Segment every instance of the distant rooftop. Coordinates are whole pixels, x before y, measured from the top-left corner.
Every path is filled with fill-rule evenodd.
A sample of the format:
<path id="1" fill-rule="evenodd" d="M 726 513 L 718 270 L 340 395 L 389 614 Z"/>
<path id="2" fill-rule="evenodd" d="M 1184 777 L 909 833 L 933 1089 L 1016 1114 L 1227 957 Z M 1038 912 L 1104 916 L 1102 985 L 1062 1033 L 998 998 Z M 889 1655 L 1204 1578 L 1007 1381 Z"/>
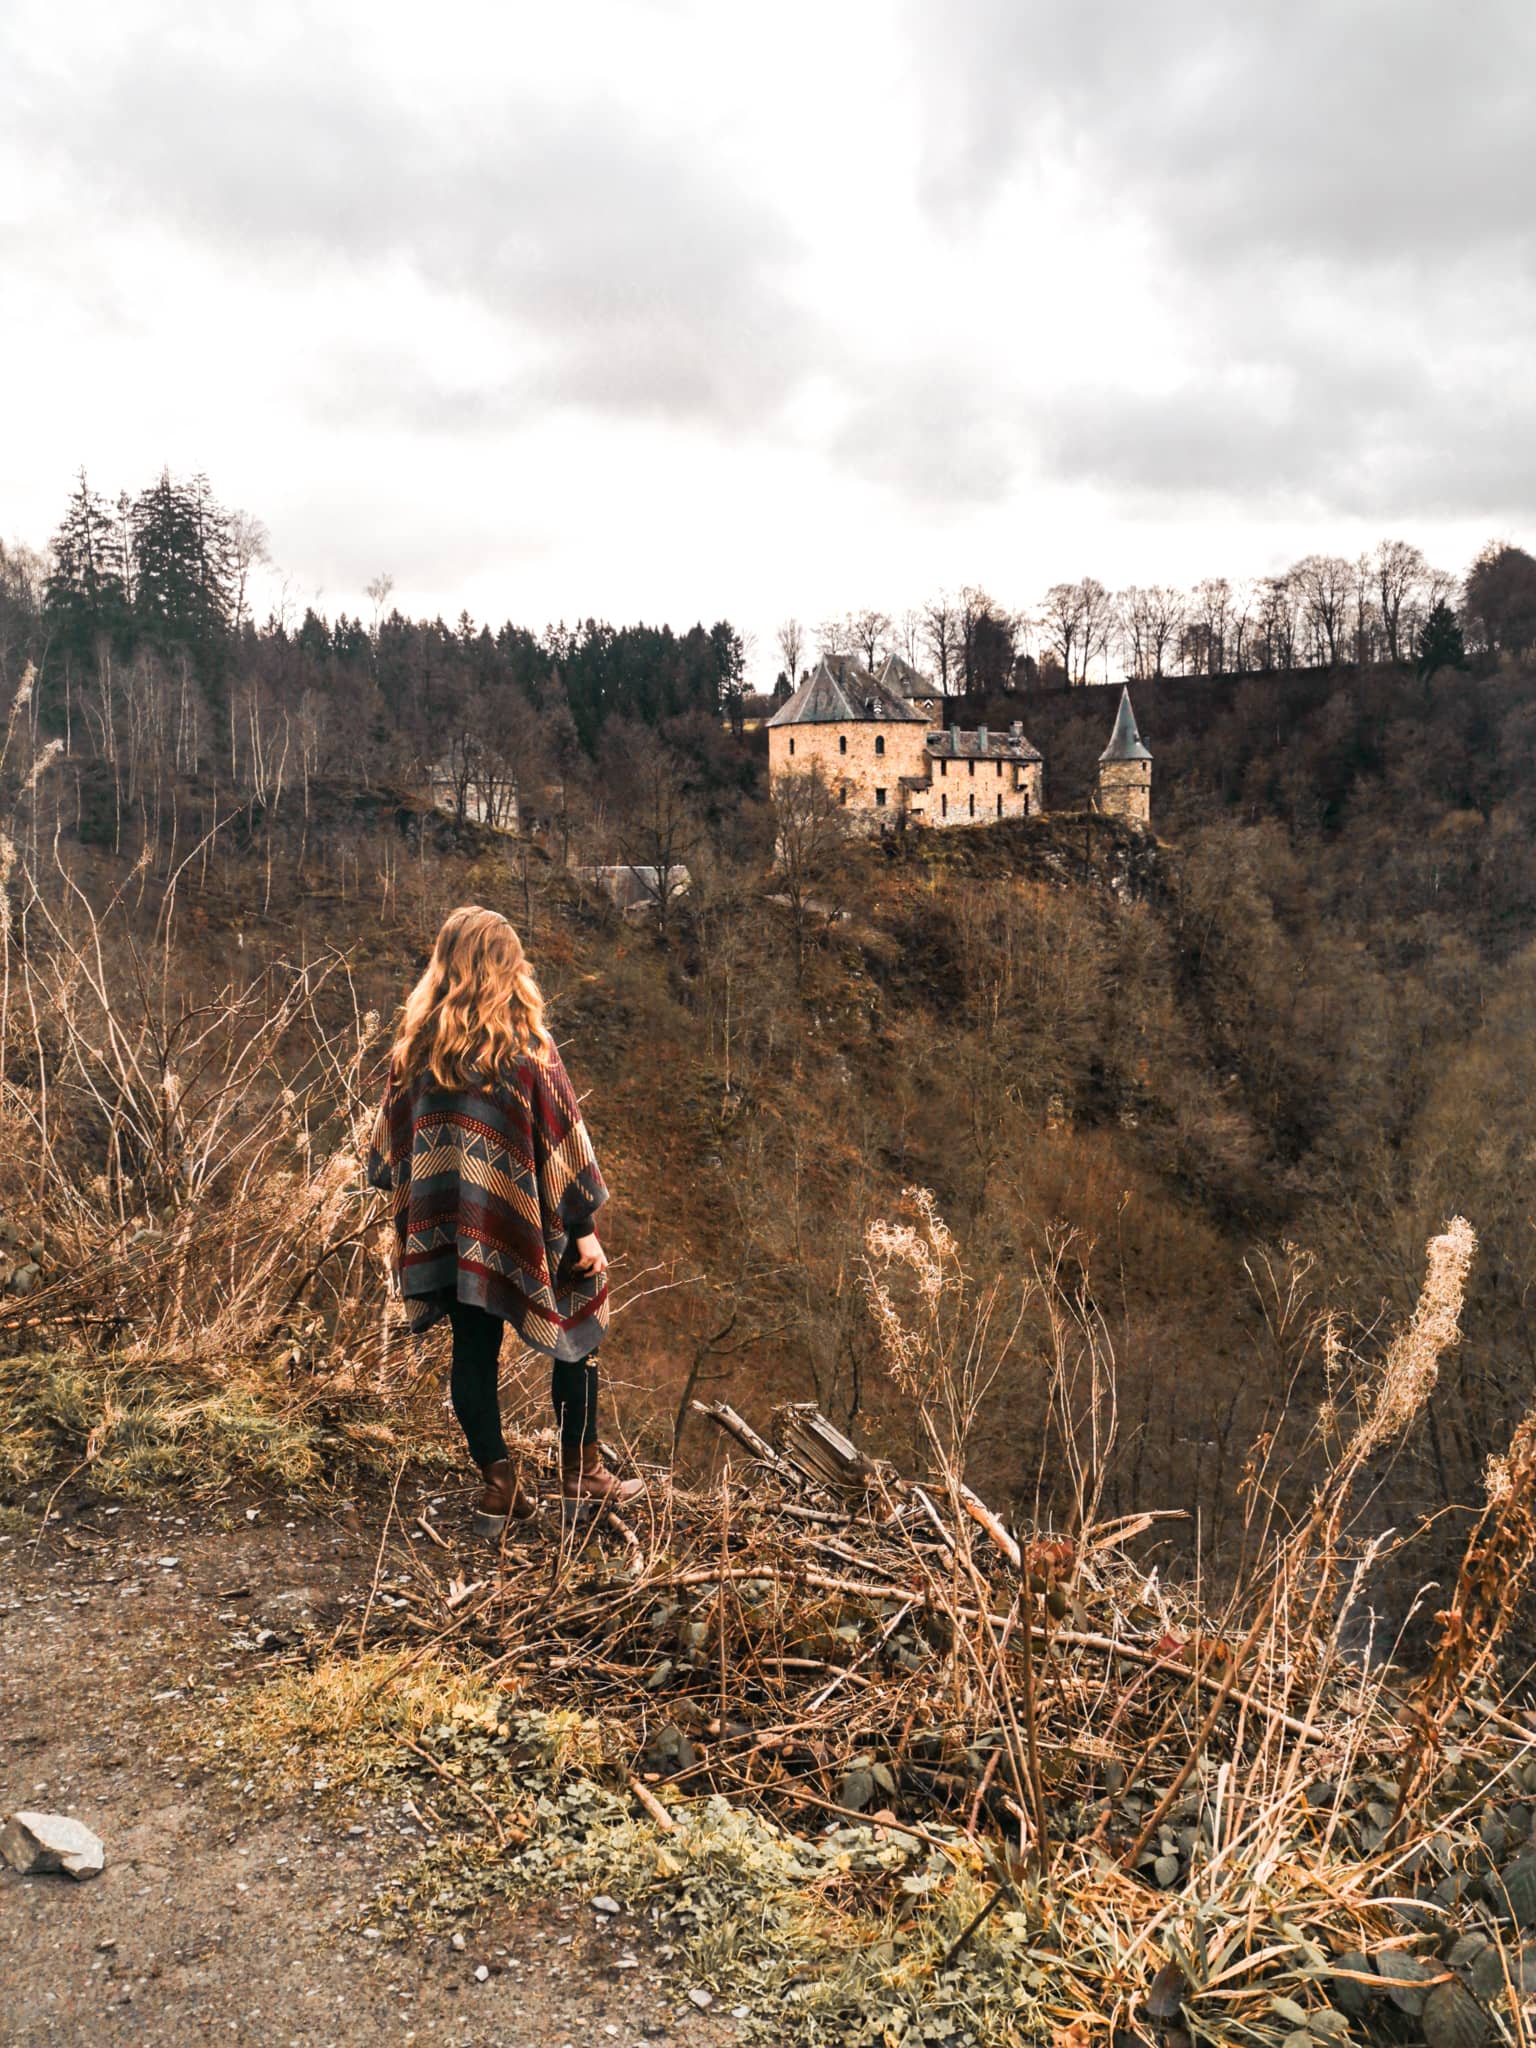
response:
<path id="1" fill-rule="evenodd" d="M 767 722 L 769 728 L 814 723 L 846 723 L 863 721 L 885 723 L 911 722 L 926 723 L 924 715 L 912 707 L 905 698 L 852 657 L 823 657 L 815 670 Z"/>
<path id="2" fill-rule="evenodd" d="M 930 698 L 938 694 L 933 680 L 900 655 L 893 653 L 887 657 L 880 670 L 878 680 L 898 695 L 907 698 Z"/>
<path id="3" fill-rule="evenodd" d="M 968 731 L 953 727 L 941 732 L 930 732 L 927 737 L 928 751 L 935 756 L 1040 761 L 1044 758 L 1024 735 L 1021 726 L 1015 725 L 1005 732 L 983 727 Z"/>

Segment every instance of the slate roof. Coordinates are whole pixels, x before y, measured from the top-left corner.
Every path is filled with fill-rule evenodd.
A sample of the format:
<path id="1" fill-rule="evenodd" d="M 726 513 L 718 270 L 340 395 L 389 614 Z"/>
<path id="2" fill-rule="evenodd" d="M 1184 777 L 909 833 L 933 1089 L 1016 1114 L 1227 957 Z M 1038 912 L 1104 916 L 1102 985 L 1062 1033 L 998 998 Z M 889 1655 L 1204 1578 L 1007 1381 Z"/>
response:
<path id="1" fill-rule="evenodd" d="M 898 654 L 890 654 L 886 659 L 879 673 L 879 681 L 900 696 L 907 698 L 931 698 L 939 694 L 932 679 Z"/>
<path id="2" fill-rule="evenodd" d="M 1110 740 L 1099 758 L 1101 762 L 1150 762 L 1153 756 L 1141 740 L 1127 688 L 1123 688 Z"/>
<path id="3" fill-rule="evenodd" d="M 935 756 L 1039 762 L 1043 757 L 1021 731 L 1001 732 L 987 728 L 969 731 L 950 726 L 946 731 L 930 733 L 927 741 L 929 753 Z"/>
<path id="4" fill-rule="evenodd" d="M 927 723 L 925 716 L 851 657 L 830 659 L 823 656 L 816 669 L 767 723 L 769 728 L 804 724 L 868 722 L 887 723 L 910 722 Z"/>

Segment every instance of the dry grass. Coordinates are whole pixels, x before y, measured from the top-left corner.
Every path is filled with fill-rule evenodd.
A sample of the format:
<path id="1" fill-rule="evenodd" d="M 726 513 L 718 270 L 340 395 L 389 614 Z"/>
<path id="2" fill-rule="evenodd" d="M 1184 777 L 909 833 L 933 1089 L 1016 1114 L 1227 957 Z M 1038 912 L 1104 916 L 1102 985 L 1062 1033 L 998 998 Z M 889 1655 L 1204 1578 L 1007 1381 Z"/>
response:
<path id="1" fill-rule="evenodd" d="M 1536 1741 L 1488 1689 L 1489 1658 L 1455 1648 L 1470 1633 L 1483 1641 L 1530 1538 L 1520 1514 L 1529 1431 L 1497 1470 L 1433 1673 L 1415 1693 L 1388 1664 L 1366 1669 L 1339 1648 L 1332 1620 L 1347 1573 L 1340 1549 L 1367 1453 L 1409 1423 L 1456 1331 L 1470 1236 L 1457 1226 L 1431 1247 L 1420 1310 L 1378 1357 L 1335 1355 L 1329 1476 L 1292 1519 L 1275 1513 L 1246 1582 L 1216 1611 L 1158 1581 L 1125 1546 L 1138 1532 L 1094 1520 L 1095 1462 L 1113 1412 L 1100 1330 L 1081 1296 L 1061 1298 L 1050 1266 L 1033 1276 L 1021 1311 L 1039 1330 L 1042 1395 L 1077 1438 L 1080 1512 L 1071 1527 L 1011 1532 L 987 1514 L 964 1480 L 965 1425 L 1003 1328 L 995 1290 L 972 1290 L 932 1201 L 914 1199 L 912 1221 L 871 1230 L 870 1294 L 890 1357 L 927 1412 L 932 1464 L 921 1490 L 886 1468 L 869 1468 L 850 1492 L 808 1487 L 779 1452 L 701 1492 L 655 1483 L 645 1518 L 566 1531 L 463 1578 L 435 1546 L 414 1546 L 415 1584 L 400 1609 L 376 1616 L 367 1653 L 291 1672 L 237 1709 L 249 1754 L 277 1755 L 295 1779 L 408 1787 L 428 1838 L 398 1902 L 416 1913 L 468 1908 L 489 1889 L 590 1887 L 652 1912 L 702 1981 L 771 2012 L 779 2041 L 1102 2041 L 1176 2026 L 1195 2038 L 1279 2048 L 1342 2038 L 1399 2039 L 1403 2012 L 1432 2040 L 1524 2040 L 1519 1947 L 1536 1916 L 1529 1795 L 1536 1786 Z"/>

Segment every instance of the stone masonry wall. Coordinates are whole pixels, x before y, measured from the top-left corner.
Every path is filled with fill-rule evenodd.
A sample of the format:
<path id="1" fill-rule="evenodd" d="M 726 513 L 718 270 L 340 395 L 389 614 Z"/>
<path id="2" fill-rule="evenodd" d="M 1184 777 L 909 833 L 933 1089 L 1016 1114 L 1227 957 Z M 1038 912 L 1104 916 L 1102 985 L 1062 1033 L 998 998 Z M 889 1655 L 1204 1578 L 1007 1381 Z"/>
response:
<path id="1" fill-rule="evenodd" d="M 818 768 L 831 790 L 845 794 L 848 807 L 871 825 L 897 821 L 908 793 L 901 788 L 901 777 L 924 774 L 926 728 L 914 722 L 885 725 L 861 722 L 847 725 L 820 724 L 775 728 L 770 731 L 770 780 L 782 774 Z M 885 751 L 876 749 L 882 739 Z"/>
<path id="2" fill-rule="evenodd" d="M 977 758 L 941 755 L 929 756 L 930 786 L 925 792 L 915 793 L 912 815 L 937 828 L 1041 815 L 1044 806 L 1043 765 L 1036 761 L 1021 762 L 1002 758 Z"/>
<path id="3" fill-rule="evenodd" d="M 931 754 L 926 745 L 926 729 L 916 724 L 859 723 L 841 725 L 829 723 L 770 729 L 770 781 L 784 774 L 819 769 L 829 788 L 841 795 L 852 815 L 849 822 L 872 829 L 905 816 L 939 828 L 1039 816 L 1045 808 L 1043 763 L 1008 758 Z M 903 789 L 902 777 L 925 777 L 922 788 Z"/>
<path id="4" fill-rule="evenodd" d="M 1097 806 L 1102 813 L 1121 817 L 1143 824 L 1150 824 L 1151 763 L 1147 762 L 1102 762 L 1098 769 Z"/>

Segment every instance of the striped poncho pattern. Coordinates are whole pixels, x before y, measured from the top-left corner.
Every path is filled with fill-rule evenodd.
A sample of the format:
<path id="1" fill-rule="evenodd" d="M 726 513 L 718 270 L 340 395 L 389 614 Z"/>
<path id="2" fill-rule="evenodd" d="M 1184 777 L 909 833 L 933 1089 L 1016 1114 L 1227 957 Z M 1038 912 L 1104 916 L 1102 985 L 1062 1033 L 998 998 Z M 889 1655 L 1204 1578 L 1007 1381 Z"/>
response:
<path id="1" fill-rule="evenodd" d="M 370 1149 L 367 1180 L 390 1195 L 395 1270 L 402 1294 L 412 1306 L 411 1328 L 422 1331 L 444 1317 L 453 1299 L 480 1307 L 512 1324 L 526 1345 L 559 1361 L 581 1360 L 598 1348 L 609 1320 L 607 1275 L 575 1276 L 564 1269 L 608 1194 L 572 1085 L 552 1047 L 544 1059 L 522 1055 L 506 1079 L 483 1091 L 444 1091 L 426 1077 L 409 1087 L 387 1087 Z"/>

